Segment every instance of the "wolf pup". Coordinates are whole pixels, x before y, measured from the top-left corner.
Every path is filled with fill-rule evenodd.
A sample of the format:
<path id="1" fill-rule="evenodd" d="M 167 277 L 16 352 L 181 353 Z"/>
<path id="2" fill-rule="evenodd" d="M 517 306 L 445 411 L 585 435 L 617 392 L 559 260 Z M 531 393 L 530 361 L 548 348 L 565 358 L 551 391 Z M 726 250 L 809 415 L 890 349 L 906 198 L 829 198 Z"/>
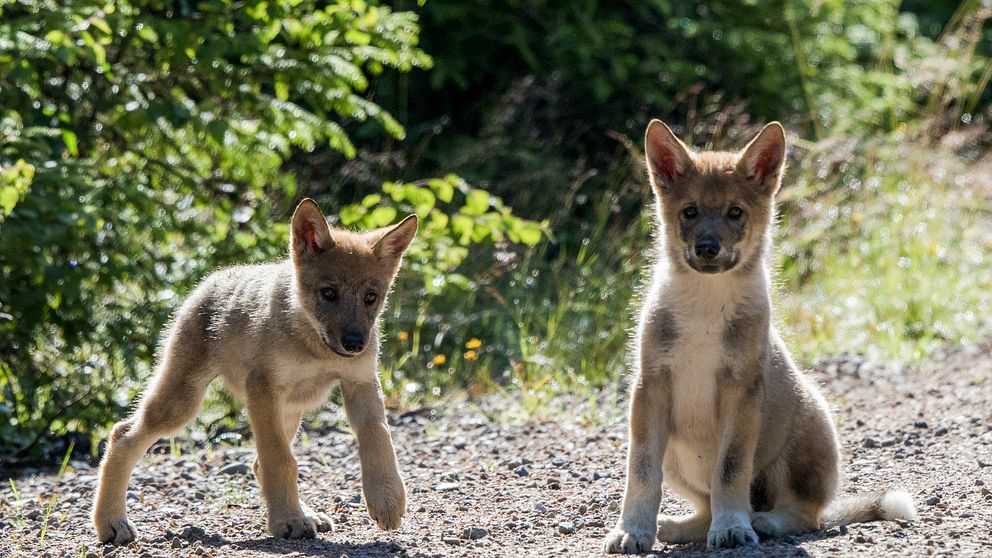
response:
<path id="1" fill-rule="evenodd" d="M 378 348 L 377 320 L 405 252 L 417 231 L 417 219 L 412 214 L 397 225 L 361 234 L 330 228 L 314 200 L 306 199 L 297 207 L 291 222 L 290 258 L 280 263 L 235 267 L 211 273 L 180 307 L 165 337 L 154 379 L 145 390 L 134 414 L 113 427 L 101 466 L 92 519 L 100 541 L 121 544 L 134 540 L 137 532 L 125 512 L 126 488 L 134 465 L 154 441 L 188 423 L 199 410 L 208 384 L 220 375 L 229 391 L 246 405 L 258 452 L 253 467 L 266 503 L 268 532 L 279 538 L 311 538 L 333 527 L 331 518 L 308 507 L 298 496 L 297 465 L 291 450 L 302 413 L 320 406 L 336 383 L 341 386 L 346 413 L 357 438 L 363 488 L 369 514 L 383 530 L 397 529 L 405 512 L 405 493 L 386 420 L 377 372 Z"/>
<path id="2" fill-rule="evenodd" d="M 839 474 L 839 445 L 828 406 L 814 385 L 798 371 L 771 322 L 768 266 L 775 197 L 783 173 L 786 145 L 781 124 L 769 123 L 741 152 L 691 152 L 662 121 L 653 120 L 646 130 L 645 153 L 660 220 L 658 256 L 639 320 L 634 361 L 638 369 L 630 406 L 627 481 L 620 520 L 604 541 L 606 553 L 636 553 L 650 550 L 656 537 L 670 543 L 705 542 L 710 549 L 758 543 L 759 536 L 776 537 L 837 525 L 881 519 L 912 519 L 916 512 L 907 493 L 895 491 L 834 500 Z M 693 505 L 695 513 L 684 517 L 657 516 L 664 482 Z"/>

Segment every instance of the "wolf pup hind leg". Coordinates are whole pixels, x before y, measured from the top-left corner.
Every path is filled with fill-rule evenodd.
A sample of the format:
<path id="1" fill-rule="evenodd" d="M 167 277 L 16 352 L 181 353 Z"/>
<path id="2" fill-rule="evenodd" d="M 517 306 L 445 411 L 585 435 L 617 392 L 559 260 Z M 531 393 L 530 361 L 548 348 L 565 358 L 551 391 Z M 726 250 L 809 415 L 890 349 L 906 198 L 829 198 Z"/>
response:
<path id="1" fill-rule="evenodd" d="M 291 222 L 290 258 L 279 263 L 235 267 L 215 272 L 205 279 L 180 307 L 165 335 L 154 379 L 145 390 L 134 414 L 114 427 L 100 469 L 92 517 L 99 541 L 124 544 L 136 539 L 136 529 L 125 513 L 126 489 L 135 464 L 154 441 L 188 423 L 197 414 L 208 386 L 217 376 L 223 377 L 225 388 L 246 405 L 258 455 L 253 468 L 265 500 L 268 532 L 279 538 L 310 538 L 333 527 L 330 517 L 306 505 L 299 497 L 297 464 L 291 449 L 303 413 L 322 404 L 334 386 L 340 385 L 346 412 L 357 439 L 363 489 L 369 513 L 381 529 L 397 529 L 405 512 L 405 492 L 387 424 L 377 372 L 379 343 L 377 324 L 403 255 L 417 231 L 417 218 L 411 215 L 396 225 L 364 233 L 331 229 L 316 204 L 307 198 L 297 207 Z"/>
<path id="2" fill-rule="evenodd" d="M 606 553 L 648 552 L 656 538 L 669 543 L 705 543 L 713 549 L 758 543 L 760 536 L 784 536 L 852 522 L 916 517 L 911 499 L 905 492 L 897 491 L 834 500 L 839 474 L 839 444 L 828 406 L 814 385 L 795 367 L 771 320 L 769 257 L 775 198 L 784 170 L 786 143 L 783 127 L 771 122 L 740 152 L 691 152 L 662 121 L 653 120 L 646 130 L 645 153 L 658 216 L 658 255 L 640 314 L 633 361 L 636 371 L 630 401 L 627 479 L 621 517 L 604 542 Z M 663 484 L 691 502 L 696 512 L 685 517 L 657 516 Z"/>

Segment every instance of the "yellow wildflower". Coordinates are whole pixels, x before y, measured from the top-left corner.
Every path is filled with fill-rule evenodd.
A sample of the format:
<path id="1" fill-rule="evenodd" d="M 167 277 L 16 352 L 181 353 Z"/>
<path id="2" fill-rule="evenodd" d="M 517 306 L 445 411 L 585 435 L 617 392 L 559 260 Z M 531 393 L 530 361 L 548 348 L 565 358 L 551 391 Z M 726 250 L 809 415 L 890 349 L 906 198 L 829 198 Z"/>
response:
<path id="1" fill-rule="evenodd" d="M 446 355 L 442 354 L 438 354 L 432 359 L 432 363 L 437 366 L 440 366 L 445 364 L 447 359 L 446 360 Z"/>
<path id="2" fill-rule="evenodd" d="M 474 361 L 478 359 L 478 353 L 474 350 L 467 350 L 463 355 L 464 359 L 467 361 Z"/>
<path id="3" fill-rule="evenodd" d="M 480 348 L 482 345 L 482 341 L 477 338 L 472 338 L 466 343 L 465 347 L 472 350 Z"/>
<path id="4" fill-rule="evenodd" d="M 400 331 L 397 336 L 400 342 L 406 342 L 409 338 L 409 333 L 405 331 Z"/>

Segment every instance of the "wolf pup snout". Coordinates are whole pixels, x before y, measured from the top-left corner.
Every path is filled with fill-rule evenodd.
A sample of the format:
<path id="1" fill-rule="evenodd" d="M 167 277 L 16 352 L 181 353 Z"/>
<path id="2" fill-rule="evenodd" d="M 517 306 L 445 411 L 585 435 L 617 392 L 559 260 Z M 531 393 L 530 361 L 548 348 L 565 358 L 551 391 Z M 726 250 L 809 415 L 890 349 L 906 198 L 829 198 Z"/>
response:
<path id="1" fill-rule="evenodd" d="M 183 303 L 165 334 L 155 373 L 132 416 L 114 426 L 101 465 L 92 518 L 99 541 L 125 545 L 136 538 L 136 530 L 125 511 L 127 485 L 136 462 L 155 440 L 186 425 L 198 412 L 208 385 L 220 375 L 226 388 L 246 406 L 258 453 L 253 468 L 266 504 L 267 530 L 277 538 L 311 538 L 333 527 L 331 517 L 306 505 L 298 493 L 298 468 L 291 448 L 303 413 L 323 403 L 334 386 L 340 386 L 346 414 L 357 439 L 363 490 L 369 514 L 382 529 L 397 529 L 405 512 L 405 487 L 400 476 L 385 414 L 377 371 L 378 321 L 403 255 L 417 231 L 417 218 L 411 215 L 396 225 L 364 233 L 331 229 L 315 202 L 306 198 L 296 209 L 291 222 L 290 258 L 280 263 L 236 267 L 218 271 L 207 277 Z"/>

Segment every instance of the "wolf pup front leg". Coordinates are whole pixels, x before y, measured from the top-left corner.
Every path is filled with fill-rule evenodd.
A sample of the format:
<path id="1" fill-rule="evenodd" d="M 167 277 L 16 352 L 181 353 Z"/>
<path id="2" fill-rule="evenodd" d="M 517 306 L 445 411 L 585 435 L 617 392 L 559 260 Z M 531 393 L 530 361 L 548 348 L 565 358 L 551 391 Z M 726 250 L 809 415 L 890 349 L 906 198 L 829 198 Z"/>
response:
<path id="1" fill-rule="evenodd" d="M 634 385 L 630 407 L 629 446 L 627 462 L 627 476 L 621 516 L 615 528 L 608 534 L 604 544 L 604 551 L 611 553 L 638 553 L 650 551 L 658 532 L 656 519 L 662 495 L 662 461 L 668 437 L 668 410 L 670 406 L 670 390 L 668 385 L 667 370 L 640 373 Z"/>
<path id="2" fill-rule="evenodd" d="M 380 387 L 377 381 L 342 382 L 342 396 L 349 422 L 358 440 L 363 490 L 369 514 L 382 530 L 392 530 L 400 527 L 401 519 L 405 513 L 405 487 L 398 471 L 398 466 L 385 413 Z"/>

